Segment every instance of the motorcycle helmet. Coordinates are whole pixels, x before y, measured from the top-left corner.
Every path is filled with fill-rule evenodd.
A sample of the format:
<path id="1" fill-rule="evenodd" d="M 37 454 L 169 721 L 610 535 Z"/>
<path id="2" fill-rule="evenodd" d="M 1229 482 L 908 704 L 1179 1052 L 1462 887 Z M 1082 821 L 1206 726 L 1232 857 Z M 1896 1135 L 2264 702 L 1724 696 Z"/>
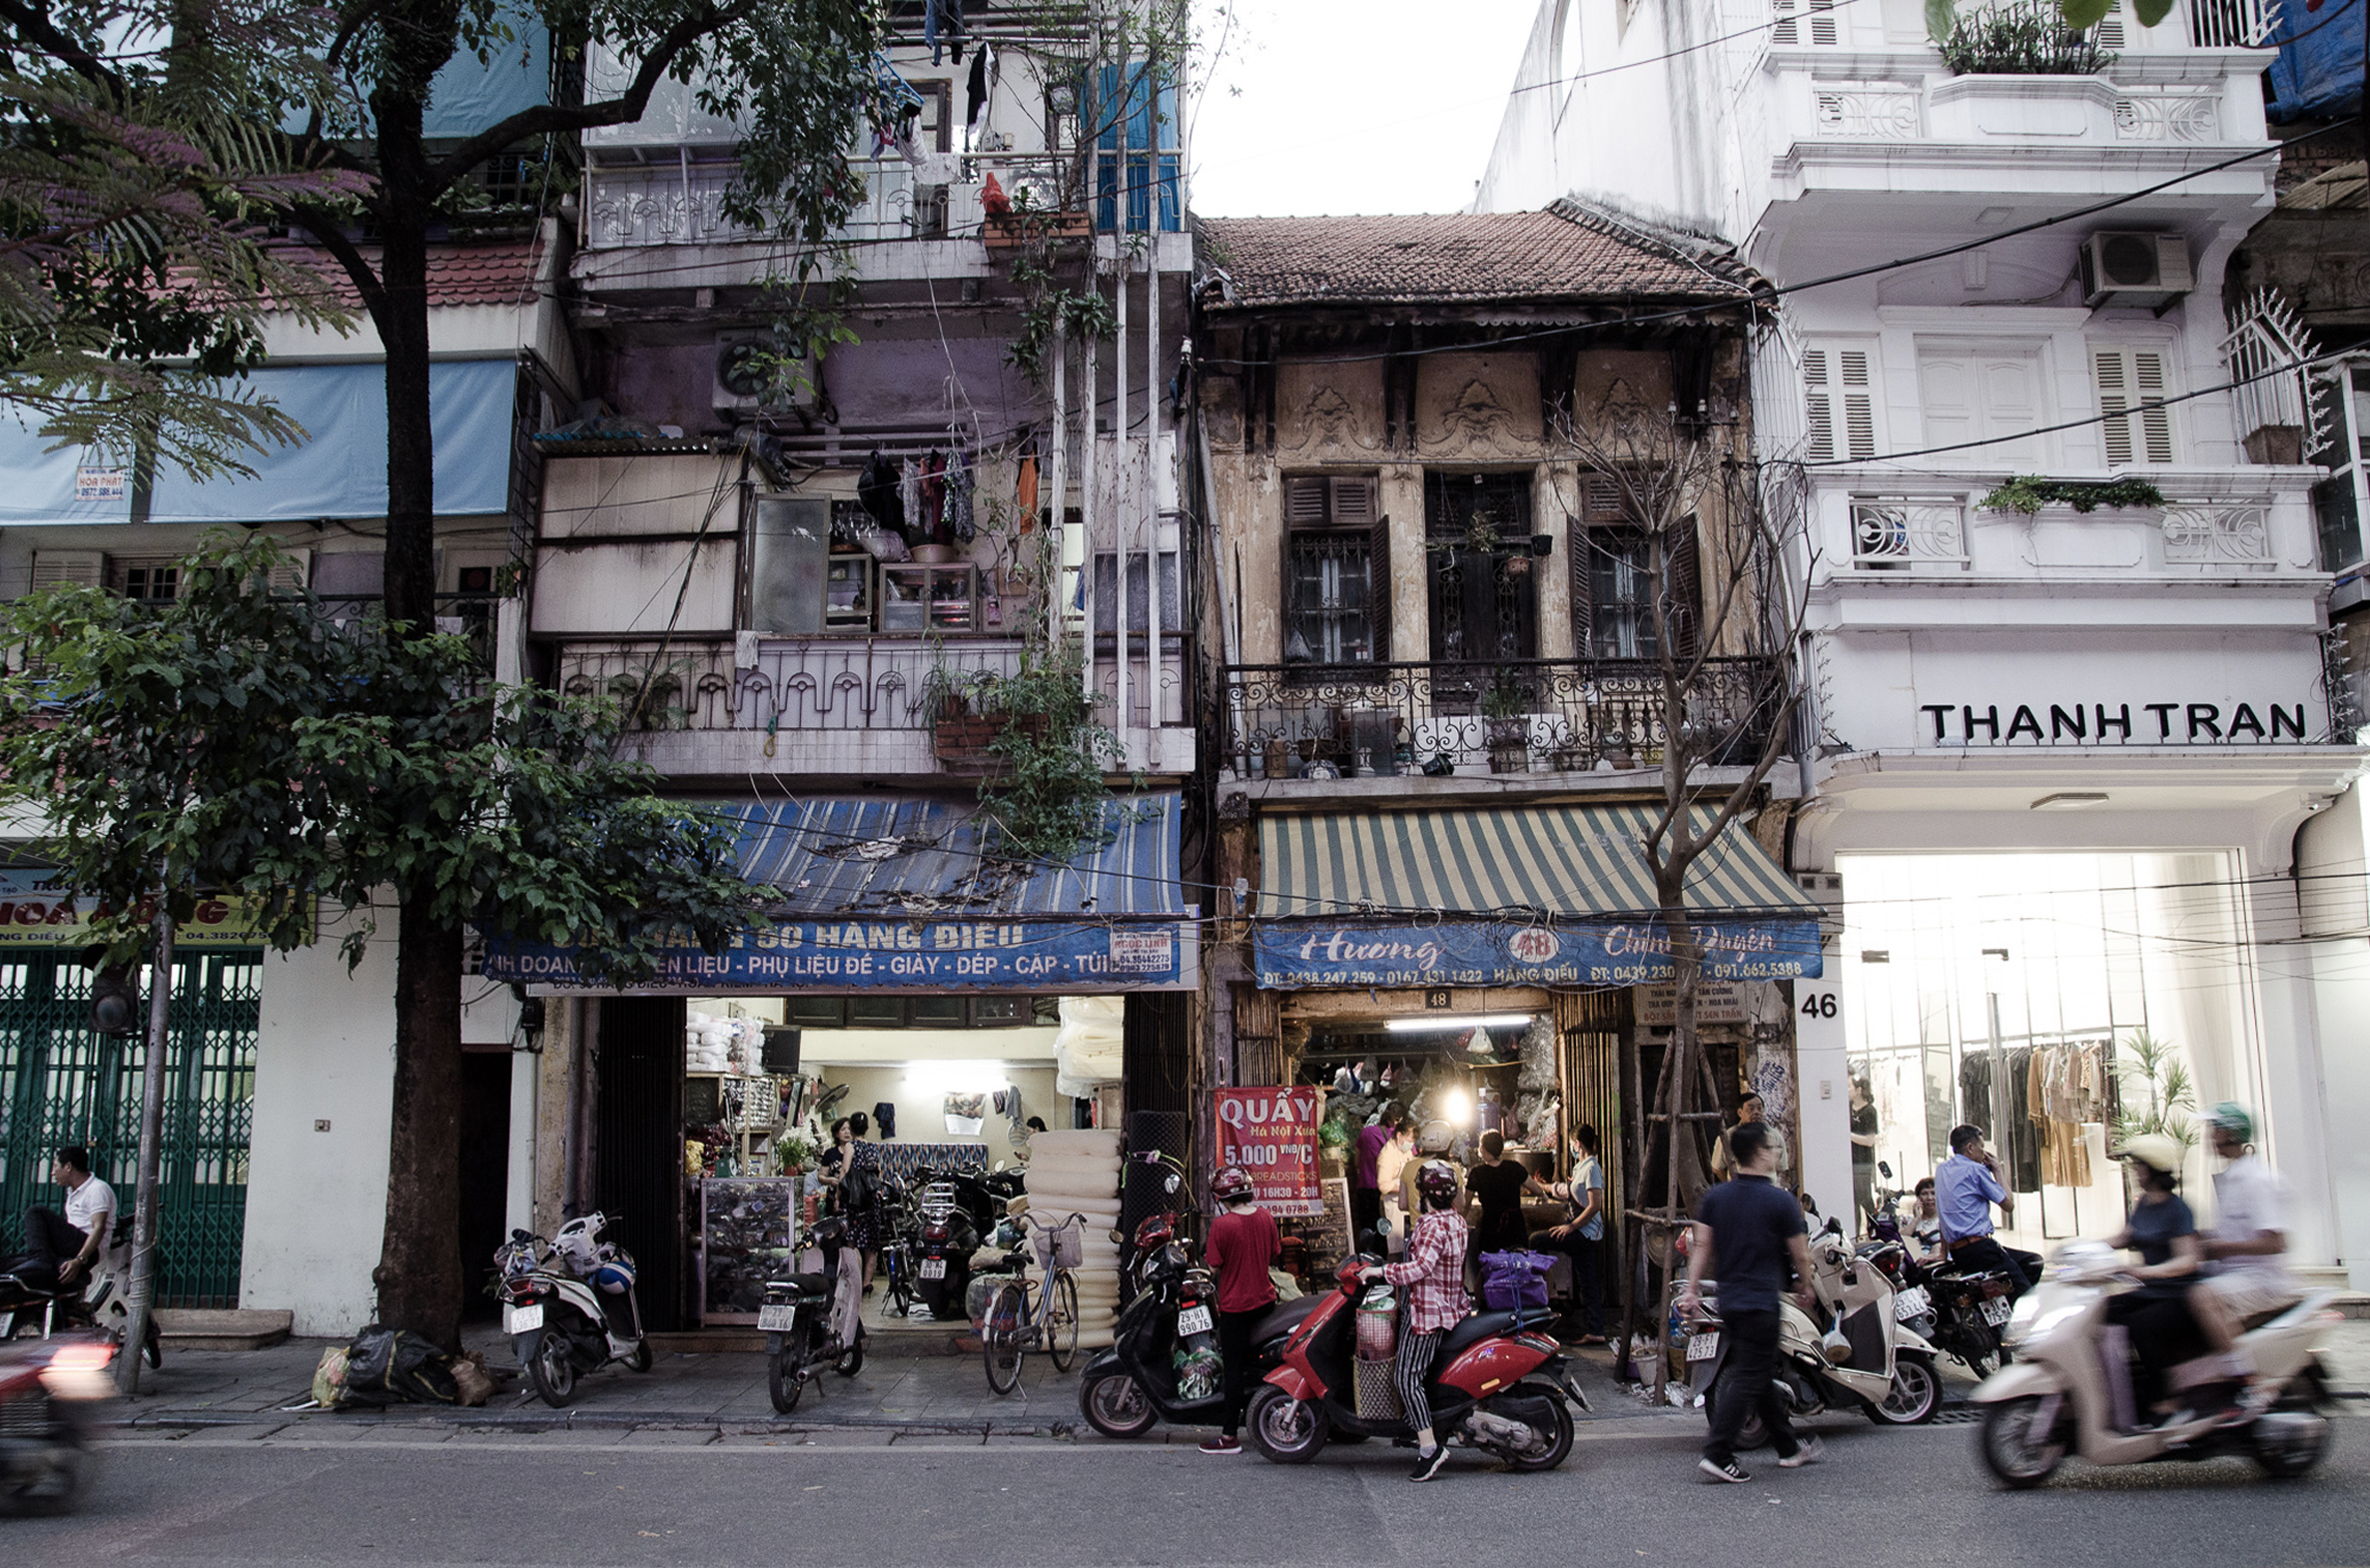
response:
<path id="1" fill-rule="evenodd" d="M 1454 1170 L 1444 1162 L 1430 1161 L 1421 1168 L 1416 1178 L 1417 1189 L 1428 1209 L 1444 1208 L 1455 1201 L 1460 1189 L 1460 1181 Z"/>
<path id="2" fill-rule="evenodd" d="M 1135 1236 L 1135 1247 L 1139 1254 L 1149 1253 L 1170 1242 L 1176 1234 L 1174 1214 L 1164 1211 L 1150 1215 L 1141 1222 Z"/>
<path id="3" fill-rule="evenodd" d="M 1211 1182 L 1211 1195 L 1222 1204 L 1246 1200 L 1254 1194 L 1254 1183 L 1248 1173 L 1238 1167 L 1228 1166 L 1217 1173 Z"/>
<path id="4" fill-rule="evenodd" d="M 609 1294 L 622 1294 L 629 1290 L 635 1280 L 635 1268 L 630 1258 L 620 1255 L 603 1259 L 594 1269 L 591 1278 L 597 1288 Z"/>
<path id="5" fill-rule="evenodd" d="M 2245 1108 L 2234 1102 L 2225 1101 L 2214 1106 L 2206 1115 L 2205 1120 L 2210 1128 L 2227 1134 L 2241 1144 L 2248 1144 L 2254 1142 L 2254 1125 L 2252 1116 Z"/>
<path id="6" fill-rule="evenodd" d="M 2125 1140 L 2112 1153 L 2112 1158 L 2135 1160 L 2163 1175 L 2177 1176 L 2183 1165 L 2183 1152 L 2179 1143 L 2167 1134 L 2138 1134 Z"/>

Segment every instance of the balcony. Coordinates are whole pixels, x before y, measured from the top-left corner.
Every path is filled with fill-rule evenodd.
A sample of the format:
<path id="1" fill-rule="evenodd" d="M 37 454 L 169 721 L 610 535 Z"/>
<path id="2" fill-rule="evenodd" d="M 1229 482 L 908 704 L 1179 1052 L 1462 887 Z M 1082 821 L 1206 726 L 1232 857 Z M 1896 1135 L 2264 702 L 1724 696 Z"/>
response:
<path id="1" fill-rule="evenodd" d="M 777 639 L 740 637 L 570 638 L 556 645 L 553 682 L 570 696 L 605 695 L 631 710 L 626 748 L 672 777 L 745 778 L 753 774 L 826 775 L 875 780 L 940 774 L 928 701 L 934 672 L 959 685 L 971 677 L 1017 673 L 1023 645 L 1018 638 L 889 636 Z M 1190 770 L 1191 735 L 1182 725 L 1174 692 L 1164 692 L 1164 728 L 1147 734 L 1141 724 L 1120 731 L 1134 766 L 1165 773 Z"/>
<path id="2" fill-rule="evenodd" d="M 1514 660 L 1500 663 L 1401 663 L 1352 666 L 1238 665 L 1225 669 L 1226 764 L 1239 779 L 1612 773 L 1659 766 L 1667 731 L 1661 667 L 1651 660 Z M 1726 736 L 1715 765 L 1750 763 L 1766 740 L 1780 690 L 1777 665 L 1764 657 L 1711 658 L 1693 719 Z"/>
<path id="3" fill-rule="evenodd" d="M 991 172 L 1008 193 L 1027 191 L 1044 206 L 1053 206 L 1064 166 L 1073 161 L 1059 154 L 996 153 L 972 155 L 934 152 L 914 162 L 898 156 L 851 159 L 851 168 L 862 181 L 864 194 L 835 240 L 852 241 L 979 239 L 985 220 L 979 197 Z M 723 198 L 738 169 L 729 158 L 683 156 L 655 161 L 587 162 L 580 242 L 593 251 L 660 245 L 683 246 L 759 243 L 767 237 L 761 230 L 734 225 L 723 215 Z"/>

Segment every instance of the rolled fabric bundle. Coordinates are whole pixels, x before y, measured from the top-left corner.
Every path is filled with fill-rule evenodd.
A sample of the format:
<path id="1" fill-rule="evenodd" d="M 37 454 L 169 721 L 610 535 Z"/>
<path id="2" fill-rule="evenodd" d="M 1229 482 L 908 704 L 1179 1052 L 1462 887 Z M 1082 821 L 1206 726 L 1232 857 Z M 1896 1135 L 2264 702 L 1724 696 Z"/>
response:
<path id="1" fill-rule="evenodd" d="M 1070 1156 L 1089 1156 L 1117 1160 L 1121 1153 L 1121 1140 L 1116 1132 L 1104 1130 L 1061 1130 L 1032 1134 L 1029 1145 L 1032 1161 L 1043 1155 Z"/>

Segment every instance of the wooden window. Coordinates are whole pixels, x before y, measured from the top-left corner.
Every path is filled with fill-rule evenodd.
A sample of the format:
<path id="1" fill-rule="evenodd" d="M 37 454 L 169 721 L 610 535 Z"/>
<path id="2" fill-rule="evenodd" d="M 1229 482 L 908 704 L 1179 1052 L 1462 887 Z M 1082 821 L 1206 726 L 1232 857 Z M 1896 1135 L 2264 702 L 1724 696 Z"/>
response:
<path id="1" fill-rule="evenodd" d="M 1772 43 L 1782 46 L 1796 46 L 1806 43 L 1816 46 L 1834 46 L 1840 43 L 1839 20 L 1835 13 L 1838 0 L 1774 0 L 1775 24 L 1772 31 Z"/>
<path id="2" fill-rule="evenodd" d="M 36 550 L 32 558 L 30 584 L 35 589 L 65 584 L 98 587 L 105 582 L 106 557 L 103 552 L 95 550 Z"/>
<path id="3" fill-rule="evenodd" d="M 1820 348 L 1805 351 L 1801 373 L 1805 390 L 1809 457 L 1814 460 L 1866 460 L 1876 456 L 1875 398 L 1871 352 L 1864 348 Z"/>
<path id="4" fill-rule="evenodd" d="M 1378 514 L 1375 478 L 1367 474 L 1288 477 L 1284 482 L 1284 662 L 1325 665 L 1388 661 L 1389 653 L 1389 569 L 1387 520 Z"/>
<path id="5" fill-rule="evenodd" d="M 2155 349 L 2092 349 L 2092 364 L 2100 410 L 2102 442 L 2107 466 L 2116 467 L 2137 463 L 2168 464 L 2175 460 L 2169 408 L 2161 401 L 2167 392 L 2165 356 Z"/>
<path id="6" fill-rule="evenodd" d="M 2022 468 L 2044 462 L 2041 437 L 2034 432 L 2045 423 L 2040 355 L 2033 351 L 2005 349 L 1921 352 L 1919 370 L 1924 446 L 1961 448 L 1946 454 L 1954 460 Z"/>
<path id="7" fill-rule="evenodd" d="M 1531 552 L 1531 476 L 1527 473 L 1432 473 L 1426 475 L 1426 567 L 1431 615 L 1430 656 L 1435 662 L 1488 664 L 1508 659 L 1536 658 L 1536 561 Z"/>
<path id="8" fill-rule="evenodd" d="M 108 561 L 108 587 L 125 597 L 148 602 L 167 602 L 177 598 L 181 563 L 178 557 L 110 557 Z"/>

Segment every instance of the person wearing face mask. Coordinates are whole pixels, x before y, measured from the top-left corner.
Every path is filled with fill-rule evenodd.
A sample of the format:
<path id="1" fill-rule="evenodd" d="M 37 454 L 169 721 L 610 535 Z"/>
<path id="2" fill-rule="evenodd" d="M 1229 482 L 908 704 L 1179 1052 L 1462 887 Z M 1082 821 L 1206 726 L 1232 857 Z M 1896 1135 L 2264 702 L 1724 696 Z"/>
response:
<path id="1" fill-rule="evenodd" d="M 1576 1342 L 1582 1344 L 1605 1344 L 1599 1251 L 1605 1227 L 1605 1181 L 1598 1156 L 1598 1134 L 1594 1126 L 1584 1125 L 1574 1132 L 1572 1147 L 1573 1171 L 1569 1182 L 1556 1183 L 1552 1191 L 1570 1204 L 1570 1216 L 1562 1224 L 1529 1233 L 1527 1244 L 1532 1250 L 1563 1253 L 1570 1258 L 1575 1293 L 1585 1330 Z"/>

